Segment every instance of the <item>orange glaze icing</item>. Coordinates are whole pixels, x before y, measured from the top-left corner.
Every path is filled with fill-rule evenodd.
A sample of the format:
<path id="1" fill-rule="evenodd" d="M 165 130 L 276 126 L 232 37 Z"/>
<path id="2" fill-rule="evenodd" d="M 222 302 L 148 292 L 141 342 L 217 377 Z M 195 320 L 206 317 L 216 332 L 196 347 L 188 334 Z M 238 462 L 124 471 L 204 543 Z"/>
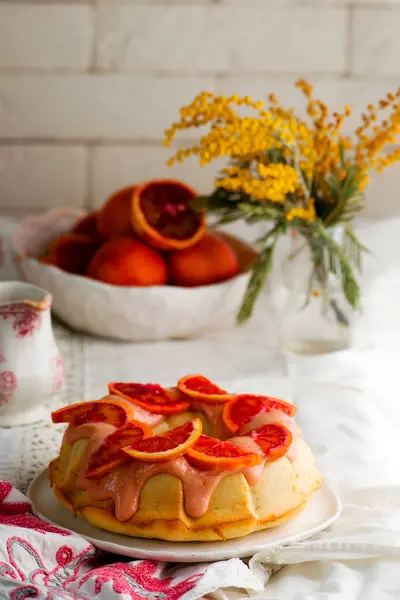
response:
<path id="1" fill-rule="evenodd" d="M 263 453 L 259 445 L 252 438 L 248 437 L 235 437 L 228 440 L 234 445 L 239 447 L 245 451 L 257 454 L 263 454 Z M 262 475 L 264 469 L 264 465 L 266 461 L 264 461 L 258 465 L 251 467 L 245 468 L 241 471 L 245 477 L 249 485 L 256 485 L 260 479 Z"/>
<path id="2" fill-rule="evenodd" d="M 190 409 L 199 411 L 204 413 L 211 424 L 215 426 L 219 424 L 222 419 L 222 415 L 224 404 L 209 404 L 202 402 L 190 401 Z"/>
<path id="3" fill-rule="evenodd" d="M 91 456 L 102 444 L 106 436 L 115 431 L 115 427 L 102 423 L 91 423 L 68 428 L 65 433 L 65 442 L 72 444 L 82 438 L 89 437 L 89 442 L 79 470 L 76 482 L 77 486 L 87 491 L 89 495 L 98 500 L 114 499 L 116 518 L 121 521 L 126 521 L 134 515 L 138 508 L 140 492 L 145 482 L 152 476 L 158 473 L 167 473 L 177 477 L 181 480 L 183 491 L 186 513 L 192 517 L 200 517 L 207 511 L 213 491 L 222 478 L 232 473 L 232 471 L 218 472 L 203 471 L 191 466 L 184 456 L 168 461 L 156 463 L 146 463 L 141 461 L 133 460 L 99 479 L 89 479 L 85 477 L 89 460 Z M 241 470 L 250 485 L 254 485 L 260 478 L 263 471 L 264 463 Z M 249 450 L 259 451 L 258 445 L 252 440 L 243 438 L 235 443 Z"/>

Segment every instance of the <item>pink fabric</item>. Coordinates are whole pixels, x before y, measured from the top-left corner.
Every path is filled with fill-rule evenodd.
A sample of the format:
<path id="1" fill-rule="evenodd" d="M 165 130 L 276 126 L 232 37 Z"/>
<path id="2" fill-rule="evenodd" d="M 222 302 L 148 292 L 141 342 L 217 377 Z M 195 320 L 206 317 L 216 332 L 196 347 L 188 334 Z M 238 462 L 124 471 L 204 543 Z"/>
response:
<path id="1" fill-rule="evenodd" d="M 79 536 L 43 521 L 32 515 L 30 502 L 8 482 L 0 481 L 0 591 L 12 600 L 22 600 L 33 598 L 41 600 L 62 599 L 86 600 L 91 599 L 106 600 L 116 600 L 122 597 L 134 600 L 176 600 L 196 597 L 196 588 L 207 571 L 207 565 L 192 567 L 181 567 L 168 576 L 166 565 L 147 560 L 119 561 L 115 557 L 98 551 L 89 543 Z"/>

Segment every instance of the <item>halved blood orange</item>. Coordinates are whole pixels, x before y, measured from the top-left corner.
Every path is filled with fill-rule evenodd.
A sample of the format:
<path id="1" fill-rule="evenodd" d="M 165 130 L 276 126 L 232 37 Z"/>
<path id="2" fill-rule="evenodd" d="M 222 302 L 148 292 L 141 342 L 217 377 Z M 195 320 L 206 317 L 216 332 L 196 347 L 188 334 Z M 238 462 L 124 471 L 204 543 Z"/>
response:
<path id="1" fill-rule="evenodd" d="M 119 428 L 133 419 L 133 408 L 125 401 L 121 401 L 113 399 L 90 401 L 73 404 L 62 408 L 51 413 L 53 423 L 68 423 L 75 426 L 87 423 L 93 423 L 100 422 L 109 424 Z"/>
<path id="2" fill-rule="evenodd" d="M 190 463 L 196 467 L 203 470 L 222 471 L 232 471 L 254 466 L 260 464 L 264 459 L 261 454 L 253 453 L 248 452 L 233 444 L 228 441 L 221 441 L 215 438 L 204 435 L 201 435 L 195 445 L 186 452 L 186 456 Z"/>
<path id="3" fill-rule="evenodd" d="M 119 396 L 153 413 L 162 414 L 175 414 L 183 412 L 189 408 L 189 404 L 186 400 L 182 400 L 176 390 L 170 389 L 166 389 L 159 385 L 150 383 L 147 384 L 135 383 L 110 382 L 108 386 L 109 392 Z"/>
<path id="4" fill-rule="evenodd" d="M 292 433 L 287 428 L 280 424 L 268 424 L 252 431 L 249 435 L 251 438 L 255 440 L 269 460 L 275 460 L 285 455 L 287 452 L 292 442 Z"/>
<path id="5" fill-rule="evenodd" d="M 289 416 L 294 416 L 297 410 L 295 406 L 284 401 L 271 397 L 253 394 L 241 394 L 224 406 L 223 419 L 226 425 L 231 432 L 235 433 L 252 420 L 257 415 L 262 412 L 280 411 Z"/>
<path id="6" fill-rule="evenodd" d="M 87 478 L 99 478 L 115 469 L 129 459 L 128 455 L 122 451 L 122 448 L 139 440 L 150 437 L 153 433 L 151 428 L 146 424 L 132 420 L 118 430 L 106 437 L 102 445 L 91 457 L 88 465 Z"/>
<path id="7" fill-rule="evenodd" d="M 188 375 L 180 379 L 177 386 L 180 391 L 191 399 L 201 402 L 213 404 L 218 403 L 224 403 L 233 399 L 234 395 L 228 393 L 202 375 L 198 374 L 194 375 Z"/>
<path id="8" fill-rule="evenodd" d="M 206 226 L 206 219 L 205 214 L 194 211 L 191 206 L 191 200 L 199 194 L 182 182 L 171 180 L 154 180 L 143 184 L 135 188 L 132 198 L 132 225 L 137 234 L 150 244 L 164 250 L 181 250 L 197 243 L 203 236 Z"/>
<path id="9" fill-rule="evenodd" d="M 146 462 L 157 462 L 170 460 L 181 456 L 196 443 L 202 432 L 202 424 L 200 419 L 196 418 L 188 422 L 165 433 L 135 442 L 135 443 L 123 448 L 123 451 L 138 460 Z"/>

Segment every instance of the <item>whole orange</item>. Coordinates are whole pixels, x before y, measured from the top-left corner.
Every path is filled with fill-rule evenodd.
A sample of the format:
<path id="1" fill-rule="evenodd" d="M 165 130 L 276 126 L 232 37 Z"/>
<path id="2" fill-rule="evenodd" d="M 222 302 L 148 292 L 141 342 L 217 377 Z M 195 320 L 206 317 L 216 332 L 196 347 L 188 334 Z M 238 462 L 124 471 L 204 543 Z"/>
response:
<path id="1" fill-rule="evenodd" d="M 104 205 L 100 208 L 97 219 L 97 228 L 101 236 L 105 239 L 111 239 L 117 237 L 129 235 L 133 235 L 133 228 L 131 223 L 132 201 L 132 197 L 135 187 L 132 186 L 119 190 L 108 199 Z"/>
<path id="2" fill-rule="evenodd" d="M 97 227 L 98 211 L 94 211 L 89 213 L 78 221 L 71 230 L 71 233 L 82 235 L 86 235 L 94 239 L 101 239 Z"/>
<path id="3" fill-rule="evenodd" d="M 92 257 L 100 247 L 100 242 L 87 235 L 72 233 L 66 233 L 60 235 L 51 242 L 45 252 L 39 258 L 41 263 L 56 266 L 65 271 L 74 274 L 84 274 Z"/>
<path id="4" fill-rule="evenodd" d="M 236 255 L 232 249 L 225 241 L 210 233 L 206 233 L 200 241 L 195 245 L 189 248 L 176 252 L 170 254 L 168 259 L 169 267 L 169 275 L 171 283 L 180 286 L 190 287 L 206 285 L 224 281 L 234 276 L 238 273 L 238 261 Z"/>
<path id="5" fill-rule="evenodd" d="M 94 255 L 87 269 L 87 276 L 109 284 L 124 286 L 144 286 L 163 285 L 167 283 L 168 274 L 166 262 L 157 250 L 132 237 L 120 237 L 106 242 Z"/>

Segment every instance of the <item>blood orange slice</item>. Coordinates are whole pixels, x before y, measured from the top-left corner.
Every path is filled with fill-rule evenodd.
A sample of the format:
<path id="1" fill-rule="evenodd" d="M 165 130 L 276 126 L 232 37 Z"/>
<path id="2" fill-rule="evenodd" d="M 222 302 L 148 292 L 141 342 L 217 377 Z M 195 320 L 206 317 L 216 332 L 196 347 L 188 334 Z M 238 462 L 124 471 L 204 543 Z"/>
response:
<path id="1" fill-rule="evenodd" d="M 275 460 L 285 455 L 287 452 L 292 442 L 292 434 L 285 426 L 278 424 L 268 424 L 252 431 L 249 436 L 255 440 L 269 460 Z"/>
<path id="2" fill-rule="evenodd" d="M 150 244 L 158 248 L 166 250 L 181 250 L 197 243 L 203 236 L 206 226 L 206 218 L 204 214 L 196 212 L 190 206 L 192 199 L 198 195 L 195 191 L 181 182 L 170 180 L 154 180 L 135 188 L 132 199 L 132 225 L 137 234 Z"/>
<path id="3" fill-rule="evenodd" d="M 249 422 L 255 416 L 261 412 L 266 412 L 266 406 L 262 398 L 257 396 L 239 395 L 231 401 L 225 404 L 223 412 L 223 421 L 231 432 L 235 433 L 240 430 L 242 426 Z"/>
<path id="4" fill-rule="evenodd" d="M 170 389 L 168 390 L 157 384 L 125 383 L 112 382 L 108 385 L 109 393 L 117 395 L 153 413 L 162 414 L 176 414 L 186 411 L 189 407 L 189 403 L 185 400 L 180 399 L 176 390 Z"/>
<path id="5" fill-rule="evenodd" d="M 83 402 L 69 405 L 51 413 L 53 423 L 68 423 L 75 426 L 87 423 L 93 423 L 100 422 L 109 424 L 119 428 L 133 419 L 133 409 L 126 401 L 122 401 L 111 399 L 102 400 Z"/>
<path id="6" fill-rule="evenodd" d="M 262 412 L 280 411 L 289 416 L 293 416 L 297 410 L 295 406 L 284 401 L 274 398 L 260 395 L 246 394 L 241 394 L 224 406 L 223 419 L 226 425 L 231 432 L 235 433 L 252 420 L 257 415 Z"/>
<path id="7" fill-rule="evenodd" d="M 88 465 L 87 478 L 99 478 L 115 469 L 129 459 L 126 453 L 122 452 L 122 448 L 145 438 L 152 436 L 152 429 L 146 424 L 134 421 L 131 421 L 113 433 L 106 437 L 102 445 L 91 457 Z"/>
<path id="8" fill-rule="evenodd" d="M 177 386 L 180 391 L 191 399 L 202 402 L 211 404 L 228 402 L 234 398 L 234 395 L 228 393 L 202 375 L 195 374 L 197 375 L 188 375 L 180 379 Z"/>
<path id="9" fill-rule="evenodd" d="M 260 464 L 264 459 L 261 454 L 247 452 L 236 446 L 228 441 L 221 441 L 215 438 L 204 435 L 201 435 L 196 444 L 185 453 L 190 463 L 202 470 L 223 471 L 232 471 L 254 466 Z"/>
<path id="10" fill-rule="evenodd" d="M 149 462 L 157 462 L 170 460 L 181 456 L 196 443 L 202 432 L 202 424 L 200 419 L 196 418 L 163 434 L 140 440 L 135 443 L 123 448 L 123 451 L 138 460 Z"/>

